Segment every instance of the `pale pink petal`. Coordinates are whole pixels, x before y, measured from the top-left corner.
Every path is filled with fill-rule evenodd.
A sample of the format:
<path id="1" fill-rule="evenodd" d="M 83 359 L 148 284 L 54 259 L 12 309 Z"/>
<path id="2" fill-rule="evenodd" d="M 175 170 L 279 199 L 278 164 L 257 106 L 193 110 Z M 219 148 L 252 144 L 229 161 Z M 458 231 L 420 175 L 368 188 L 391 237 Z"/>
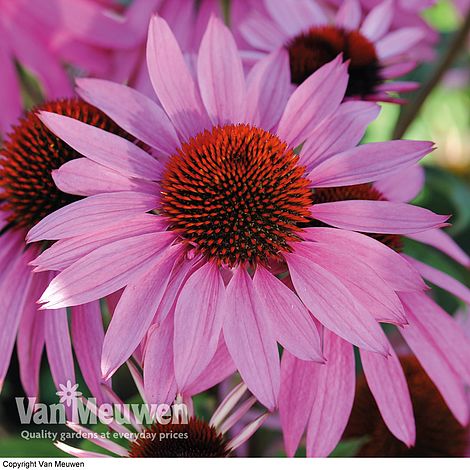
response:
<path id="1" fill-rule="evenodd" d="M 385 245 L 369 236 L 363 234 L 331 228 L 322 228 L 312 228 L 306 229 L 304 237 L 308 240 L 323 242 L 329 244 L 337 249 L 356 257 L 364 262 L 392 287 L 396 291 L 410 292 L 424 290 L 426 286 L 418 272 L 406 260 L 393 250 Z"/>
<path id="2" fill-rule="evenodd" d="M 407 324 L 404 310 L 400 300 L 394 291 L 373 269 L 369 264 L 357 256 L 351 255 L 351 244 L 348 250 L 344 250 L 341 246 L 337 246 L 333 243 L 327 244 L 323 242 L 311 243 L 306 242 L 302 244 L 309 247 L 309 258 L 330 272 L 335 274 L 348 289 L 356 300 L 363 305 L 362 313 L 371 314 L 378 321 L 387 321 L 398 324 Z"/>
<path id="3" fill-rule="evenodd" d="M 378 323 L 354 298 L 341 281 L 333 274 L 315 262 L 310 255 L 311 248 L 305 248 L 301 242 L 295 248 L 294 252 L 285 255 L 294 287 L 297 293 L 304 304 L 320 322 L 327 328 L 353 344 L 360 347 L 387 355 L 388 347 L 385 337 Z"/>
<path id="4" fill-rule="evenodd" d="M 421 262 L 410 257 L 406 257 L 409 262 L 416 268 L 425 279 L 458 297 L 467 304 L 470 304 L 470 291 L 468 288 L 451 276 L 441 271 Z"/>
<path id="5" fill-rule="evenodd" d="M 172 122 L 183 138 L 187 140 L 205 129 L 211 129 L 210 122 L 196 86 L 177 42 L 167 23 L 161 17 L 153 17 L 150 24 L 147 48 L 147 63 L 152 84 L 162 105 Z"/>
<path id="6" fill-rule="evenodd" d="M 259 60 L 251 70 L 247 78 L 247 121 L 266 130 L 270 130 L 276 126 L 281 116 L 291 91 L 289 60 L 287 52 L 284 48 L 281 48 L 261 60 Z"/>
<path id="7" fill-rule="evenodd" d="M 109 455 L 103 454 L 96 452 L 88 451 L 70 446 L 69 445 L 59 441 L 54 443 L 55 446 L 67 454 L 80 458 L 109 458 Z"/>
<path id="8" fill-rule="evenodd" d="M 409 238 L 431 246 L 443 252 L 464 266 L 470 267 L 470 258 L 444 230 L 436 229 L 409 235 Z"/>
<path id="9" fill-rule="evenodd" d="M 166 290 L 171 273 L 176 260 L 181 254 L 181 249 L 178 245 L 170 248 L 153 259 L 148 269 L 138 277 L 131 280 L 126 287 L 117 306 L 104 338 L 101 366 L 103 377 L 107 379 L 130 357 L 141 341 L 148 329 L 151 323 L 160 302 Z"/>
<path id="10" fill-rule="evenodd" d="M 269 13 L 281 29 L 288 35 L 295 36 L 303 30 L 309 27 L 327 23 L 328 20 L 324 11 L 320 6 L 310 0 L 264 0 L 264 5 Z"/>
<path id="11" fill-rule="evenodd" d="M 356 146 L 363 137 L 368 126 L 378 115 L 380 108 L 377 104 L 373 103 L 357 101 L 350 101 L 340 105 L 336 112 L 317 127 L 301 149 L 300 163 L 307 168 L 308 171 L 312 170 L 314 164 L 317 165 L 334 155 L 343 152 Z"/>
<path id="12" fill-rule="evenodd" d="M 174 372 L 173 359 L 173 317 L 169 317 L 161 324 L 154 325 L 149 329 L 146 345 L 143 373 L 146 399 L 152 404 L 168 404 L 172 403 L 176 396 L 177 388 Z"/>
<path id="13" fill-rule="evenodd" d="M 436 214 L 426 209 L 408 204 L 384 201 L 351 200 L 312 205 L 311 213 L 314 218 L 333 226 L 348 230 L 352 230 L 360 232 L 374 233 L 409 234 L 445 226 L 449 217 Z"/>
<path id="14" fill-rule="evenodd" d="M 86 158 L 79 158 L 70 161 L 61 166 L 59 169 L 52 172 L 52 177 L 57 187 L 63 192 L 83 196 L 90 196 L 102 193 L 109 193 L 125 191 L 147 192 L 154 195 L 158 194 L 158 188 L 155 183 L 127 177 L 115 171 L 94 162 Z"/>
<path id="15" fill-rule="evenodd" d="M 301 359 L 322 362 L 323 358 L 318 331 L 311 315 L 296 295 L 283 283 L 260 265 L 256 271 L 253 282 L 258 295 L 265 304 L 265 309 L 269 316 L 272 316 L 272 324 L 274 332 L 280 344 L 290 352 Z"/>
<path id="16" fill-rule="evenodd" d="M 249 388 L 242 382 L 236 386 L 227 394 L 218 407 L 214 412 L 210 420 L 209 424 L 219 429 L 222 424 L 229 414 L 234 409 L 245 394 Z"/>
<path id="17" fill-rule="evenodd" d="M 303 143 L 320 123 L 334 113 L 343 100 L 348 81 L 347 64 L 343 63 L 341 57 L 338 57 L 315 72 L 296 89 L 288 101 L 278 127 L 277 135 L 293 148 Z"/>
<path id="18" fill-rule="evenodd" d="M 377 42 L 376 46 L 376 50 L 379 58 L 382 60 L 388 59 L 394 56 L 404 53 L 408 51 L 421 40 L 423 39 L 425 32 L 422 28 L 416 27 L 405 27 L 389 33 Z"/>
<path id="19" fill-rule="evenodd" d="M 250 423 L 242 429 L 242 431 L 227 444 L 227 448 L 235 450 L 242 445 L 263 425 L 264 421 L 268 418 L 269 414 L 268 413 L 264 413 L 255 420 Z"/>
<path id="20" fill-rule="evenodd" d="M 395 13 L 395 5 L 394 0 L 384 0 L 372 9 L 364 20 L 360 31 L 370 40 L 374 42 L 381 38 L 388 32 Z"/>
<path id="21" fill-rule="evenodd" d="M 179 141 L 173 126 L 164 111 L 151 99 L 127 86 L 103 80 L 93 79 L 77 79 L 77 92 L 83 99 L 97 107 L 104 112 L 121 127 L 139 140 L 151 146 L 165 155 L 172 155 L 179 146 Z"/>
<path id="22" fill-rule="evenodd" d="M 397 140 L 396 141 L 367 143 L 335 155 L 313 167 L 309 175 L 309 179 L 314 187 L 331 187 L 355 185 L 375 181 L 397 171 L 410 167 L 415 164 L 424 156 L 431 152 L 434 145 L 430 142 Z"/>
<path id="23" fill-rule="evenodd" d="M 79 306 L 73 307 L 71 318 L 72 324 L 71 324 L 73 344 L 76 357 L 79 364 L 82 375 L 93 397 L 100 403 L 104 402 L 101 384 L 102 384 L 101 375 L 100 364 L 104 334 L 103 323 L 99 301 L 96 301 L 91 303 Z"/>
<path id="24" fill-rule="evenodd" d="M 244 73 L 239 53 L 233 37 L 230 31 L 219 19 L 212 17 L 200 45 L 197 65 L 198 79 L 201 96 L 212 123 L 216 125 L 224 125 L 228 123 L 238 123 L 243 122 L 246 112 L 246 87 Z"/>
<path id="25" fill-rule="evenodd" d="M 121 223 L 115 224 L 103 231 L 90 233 L 70 238 L 63 239 L 56 242 L 49 248 L 41 253 L 30 265 L 36 266 L 35 271 L 42 271 L 46 270 L 61 271 L 96 249 L 113 242 L 140 235 L 151 233 L 163 232 L 166 228 L 166 221 L 160 217 L 152 214 L 143 214 L 125 222 L 125 226 Z"/>
<path id="26" fill-rule="evenodd" d="M 174 359 L 176 380 L 180 391 L 193 382 L 209 363 L 216 352 L 225 314 L 223 305 L 225 291 L 225 287 L 217 266 L 213 263 L 207 262 L 192 274 L 185 283 L 177 300 L 175 312 Z"/>
<path id="27" fill-rule="evenodd" d="M 238 268 L 228 286 L 226 298 L 226 317 L 223 330 L 227 347 L 244 381 L 259 401 L 269 409 L 274 409 L 277 404 L 280 382 L 280 364 L 276 340 L 272 330 L 270 321 L 258 297 L 249 274 L 242 268 Z"/>
<path id="28" fill-rule="evenodd" d="M 54 212 L 43 219 L 28 232 L 27 239 L 29 243 L 42 240 L 55 240 L 77 236 L 96 231 L 103 230 L 119 222 L 123 222 L 154 209 L 156 205 L 156 199 L 154 195 L 136 192 L 128 191 L 124 192 L 99 194 L 77 201 Z"/>
<path id="29" fill-rule="evenodd" d="M 140 178 L 148 180 L 155 180 L 159 178 L 161 170 L 159 163 L 149 154 L 131 142 L 124 138 L 101 129 L 69 117 L 42 111 L 38 114 L 42 122 L 54 133 L 82 155 L 102 165 L 121 173 L 126 176 Z"/>
<path id="30" fill-rule="evenodd" d="M 312 408 L 307 430 L 307 457 L 326 457 L 331 453 L 340 440 L 348 421 L 354 400 L 355 386 L 355 376 L 354 353 L 351 345 L 329 331 L 325 330 L 324 337 L 324 353 L 327 361 L 326 365 L 317 365 L 319 370 L 314 403 Z"/>
<path id="31" fill-rule="evenodd" d="M 39 301 L 45 304 L 42 308 L 58 308 L 83 304 L 110 294 L 122 288 L 143 271 L 149 268 L 173 241 L 174 235 L 169 232 L 140 235 L 111 243 L 88 254 L 59 274 L 51 283 Z"/>
<path id="32" fill-rule="evenodd" d="M 281 47 L 285 41 L 289 38 L 289 35 L 280 29 L 272 19 L 266 15 L 256 11 L 252 11 L 243 21 L 239 26 L 239 30 L 243 37 L 254 49 L 262 51 L 271 51 Z"/>
<path id="33" fill-rule="evenodd" d="M 347 30 L 355 30 L 359 27 L 362 17 L 361 5 L 358 0 L 345 0 L 339 9 L 336 15 L 335 22 L 337 26 L 345 28 Z"/>
<path id="34" fill-rule="evenodd" d="M 390 348 L 390 354 L 387 358 L 377 354 L 362 350 L 360 351 L 362 364 L 368 385 L 376 401 L 384 421 L 392 434 L 398 439 L 405 443 L 409 448 L 415 444 L 416 434 L 415 424 L 411 399 L 407 383 L 402 367 L 398 358 L 392 348 Z"/>
<path id="35" fill-rule="evenodd" d="M 424 168 L 419 165 L 414 165 L 410 167 L 379 180 L 374 183 L 374 186 L 387 200 L 395 202 L 407 202 L 412 200 L 420 193 L 423 188 L 425 180 L 425 175 Z"/>
<path id="36" fill-rule="evenodd" d="M 400 77 L 409 73 L 414 70 L 417 66 L 417 62 L 401 62 L 395 64 L 389 65 L 383 68 L 381 74 L 384 79 L 394 79 Z"/>
<path id="37" fill-rule="evenodd" d="M 288 457 L 293 457 L 295 454 L 307 425 L 312 407 L 314 402 L 321 368 L 318 363 L 311 361 L 303 361 L 292 355 L 287 350 L 283 352 L 281 364 L 281 385 L 279 399 L 279 412 L 283 434 L 285 449 Z"/>
<path id="38" fill-rule="evenodd" d="M 436 315 L 432 313 L 437 307 L 429 304 L 423 294 L 399 294 L 405 305 L 409 325 L 399 330 L 409 346 L 439 391 L 457 420 L 464 426 L 468 424 L 469 416 L 468 402 L 462 380 L 456 370 L 452 359 L 462 354 L 466 355 L 466 362 L 468 368 L 468 346 L 459 351 L 448 358 L 450 352 L 468 344 L 457 337 L 457 342 L 454 333 L 448 337 L 449 329 L 447 324 L 444 329 L 440 329 L 442 321 L 445 317 L 440 318 L 435 324 Z M 452 349 L 448 350 L 449 343 Z M 453 321 L 449 316 L 448 320 Z"/>

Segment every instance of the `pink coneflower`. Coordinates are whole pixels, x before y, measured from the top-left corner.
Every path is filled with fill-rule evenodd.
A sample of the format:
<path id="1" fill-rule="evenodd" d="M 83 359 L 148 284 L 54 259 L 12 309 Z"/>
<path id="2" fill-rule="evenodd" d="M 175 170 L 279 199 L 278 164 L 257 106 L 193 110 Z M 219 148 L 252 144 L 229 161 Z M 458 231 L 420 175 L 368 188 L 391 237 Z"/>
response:
<path id="1" fill-rule="evenodd" d="M 257 400 L 252 396 L 247 398 L 239 405 L 247 390 L 246 384 L 241 383 L 230 391 L 213 414 L 209 422 L 195 416 L 191 410 L 191 399 L 188 403 L 178 397 L 177 403 L 181 405 L 188 404 L 188 415 L 154 417 L 153 424 L 143 426 L 132 413 L 125 417 L 128 422 L 132 423 L 132 429 L 121 424 L 114 418 L 109 425 L 109 429 L 115 433 L 121 434 L 129 443 L 126 447 L 107 438 L 97 437 L 93 431 L 71 421 L 68 426 L 74 431 L 92 443 L 118 457 L 143 458 L 213 458 L 229 457 L 253 435 L 262 425 L 268 416 L 267 413 L 258 413 L 257 417 L 244 426 L 242 430 L 230 439 L 229 433 L 255 404 Z M 57 447 L 70 455 L 83 458 L 106 457 L 111 455 L 92 451 L 87 451 L 72 447 L 62 442 L 55 442 Z M 121 403 L 118 397 L 108 387 L 103 387 L 108 396 L 110 402 Z M 92 403 L 85 400 L 89 410 L 99 418 L 101 413 Z M 142 378 L 134 374 L 140 391 L 142 386 Z M 143 395 L 144 402 L 149 403 Z"/>
<path id="2" fill-rule="evenodd" d="M 354 363 L 352 348 L 339 338 L 330 334 L 324 336 L 324 351 L 327 361 L 325 366 L 301 361 L 288 353 L 284 354 L 281 370 L 281 388 L 280 411 L 287 453 L 293 456 L 305 429 L 307 436 L 307 456 L 326 456 L 334 449 L 346 425 L 354 395 L 354 376 L 350 369 Z M 470 345 L 455 321 L 426 295 L 422 292 L 409 293 L 397 292 L 405 310 L 406 323 L 399 330 L 431 379 L 457 420 L 464 426 L 468 423 L 469 410 L 464 388 L 470 380 L 470 370 L 465 359 L 470 353 Z M 386 360 L 361 349 L 360 351 L 366 377 L 383 419 L 392 435 L 406 446 L 413 446 L 415 442 L 412 407 L 401 367 L 394 354 Z M 348 200 L 405 201 L 415 196 L 422 186 L 422 172 L 416 167 L 411 167 L 406 175 L 402 172 L 372 185 L 368 184 L 319 189 L 315 191 L 317 201 L 326 204 Z M 450 276 L 405 255 L 400 254 L 427 279 L 457 296 L 465 302 L 470 303 L 470 291 Z M 465 266 L 469 265 L 468 256 L 439 228 L 405 236 L 430 244 L 450 255 Z M 368 234 L 398 253 L 402 252 L 404 235 L 395 234 Z M 382 308 L 363 292 L 358 292 L 370 311 Z M 316 232 L 316 240 L 326 242 L 330 228 L 326 227 Z M 334 388 L 337 392 L 334 401 L 323 398 L 325 391 Z M 329 432 L 324 433 L 325 419 L 334 424 L 329 426 Z M 336 251 L 347 250 L 347 246 L 336 245 Z M 397 399 L 400 403 L 401 414 L 396 412 Z M 301 402 L 305 405 L 299 415 L 298 407 Z"/>
<path id="3" fill-rule="evenodd" d="M 399 358 L 404 370 L 407 383 L 410 390 L 416 424 L 416 442 L 412 447 L 408 447 L 393 436 L 385 424 L 370 392 L 364 375 L 360 376 L 357 384 L 354 405 L 344 437 L 368 437 L 360 447 L 357 456 L 362 457 L 461 457 L 465 456 L 470 438 L 470 429 L 461 425 L 452 414 L 433 383 L 414 356 L 406 355 Z"/>
<path id="4" fill-rule="evenodd" d="M 80 199 L 57 189 L 50 173 L 66 162 L 82 156 L 55 136 L 44 126 L 36 115 L 38 110 L 45 110 L 76 118 L 124 137 L 130 137 L 104 114 L 96 108 L 79 99 L 50 102 L 26 114 L 7 137 L 1 150 L 0 171 L 0 191 L 1 195 L 0 212 L 0 259 L 2 263 L 2 271 L 0 279 L 2 323 L 7 326 L 0 331 L 0 388 L 3 383 L 9 364 L 16 337 L 22 385 L 29 396 L 34 397 L 38 394 L 39 369 L 43 348 L 45 344 L 53 379 L 57 386 L 75 378 L 66 309 L 38 312 L 37 299 L 52 279 L 53 272 L 33 274 L 28 263 L 41 253 L 42 244 L 33 244 L 26 249 L 25 238 L 27 231 L 44 217 L 63 206 Z M 99 302 L 73 308 L 72 317 L 72 334 L 75 351 L 85 379 L 91 390 L 100 398 L 100 388 L 99 361 L 102 341 L 104 336 Z"/>
<path id="5" fill-rule="evenodd" d="M 290 91 L 287 51 L 279 50 L 257 64 L 245 82 L 241 60 L 229 30 L 213 18 L 202 41 L 197 62 L 198 79 L 195 83 L 174 37 L 163 18 L 152 19 L 147 47 L 149 72 L 162 109 L 147 98 L 124 86 L 97 80 L 80 80 L 80 94 L 153 150 L 152 155 L 121 138 L 66 117 L 41 112 L 41 119 L 60 137 L 87 158 L 68 163 L 53 175 L 61 190 L 84 194 L 99 183 L 100 193 L 70 205 L 45 218 L 28 233 L 29 242 L 45 239 L 60 240 L 34 263 L 41 269 L 61 270 L 42 297 L 43 308 L 59 308 L 86 303 L 125 287 L 108 329 L 103 346 L 102 374 L 107 378 L 133 353 L 150 327 L 174 313 L 173 343 L 175 375 L 179 390 L 194 379 L 213 357 L 221 331 L 239 373 L 254 395 L 269 409 L 276 407 L 280 381 L 278 342 L 301 360 L 324 361 L 315 318 L 349 347 L 354 344 L 383 358 L 391 352 L 378 321 L 406 324 L 405 313 L 395 291 L 415 292 L 426 288 L 416 270 L 393 250 L 358 231 L 388 234 L 418 232 L 443 225 L 448 218 L 404 203 L 356 200 L 316 205 L 314 188 L 365 183 L 415 163 L 433 148 L 429 142 L 397 141 L 356 146 L 369 122 L 377 115 L 376 104 L 359 102 L 342 103 L 348 80 L 347 67 L 339 57 L 318 70 L 289 97 Z M 289 272 L 294 288 L 290 289 L 275 275 Z M 373 298 L 378 308 L 371 313 L 363 304 Z M 318 220 L 338 228 L 312 227 Z M 293 152 L 303 143 L 300 154 Z"/>
<path id="6" fill-rule="evenodd" d="M 364 17 L 359 0 L 345 0 L 332 19 L 328 11 L 313 0 L 265 0 L 265 5 L 268 15 L 253 13 L 240 27 L 242 34 L 255 50 L 267 52 L 283 49 L 288 50 L 292 83 L 298 85 L 302 83 L 313 73 L 341 53 L 348 64 L 349 80 L 346 96 L 376 101 L 397 101 L 396 97 L 389 96 L 389 92 L 405 92 L 415 88 L 415 83 L 392 80 L 405 74 L 413 69 L 416 63 L 410 59 L 409 52 L 421 39 L 425 33 L 418 27 L 405 27 L 391 31 L 391 22 L 394 15 L 395 4 L 389 0 L 382 1 Z"/>
<path id="7" fill-rule="evenodd" d="M 62 63 L 67 62 L 86 71 L 100 74 L 109 73 L 109 61 L 105 48 L 130 47 L 135 45 L 131 29 L 124 26 L 124 19 L 112 15 L 100 4 L 91 0 L 0 0 L 1 13 L 0 20 L 0 67 L 2 71 L 0 78 L 0 99 L 2 103 L 0 114 L 0 133 L 6 133 L 16 123 L 23 109 L 21 94 L 21 80 L 17 70 L 17 63 L 23 69 L 33 73 L 38 79 L 45 98 L 51 100 L 64 98 L 72 94 L 71 82 Z"/>

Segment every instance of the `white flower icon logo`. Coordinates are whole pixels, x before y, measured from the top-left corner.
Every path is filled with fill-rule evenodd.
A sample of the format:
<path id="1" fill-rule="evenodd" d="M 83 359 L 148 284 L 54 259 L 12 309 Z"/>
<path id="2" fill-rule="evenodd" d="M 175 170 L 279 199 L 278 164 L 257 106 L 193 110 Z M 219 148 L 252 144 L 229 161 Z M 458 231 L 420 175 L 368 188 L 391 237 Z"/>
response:
<path id="1" fill-rule="evenodd" d="M 65 402 L 66 406 L 70 406 L 83 394 L 78 391 L 78 384 L 73 385 L 69 379 L 65 385 L 59 384 L 61 390 L 55 393 L 60 397 L 60 404 Z"/>

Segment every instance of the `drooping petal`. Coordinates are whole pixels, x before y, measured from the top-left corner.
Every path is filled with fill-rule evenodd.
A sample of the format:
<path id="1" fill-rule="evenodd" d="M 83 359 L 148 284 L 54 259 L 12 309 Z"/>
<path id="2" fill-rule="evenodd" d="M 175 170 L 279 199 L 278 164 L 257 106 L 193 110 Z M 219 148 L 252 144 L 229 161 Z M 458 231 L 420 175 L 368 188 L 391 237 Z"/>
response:
<path id="1" fill-rule="evenodd" d="M 126 287 L 117 306 L 104 338 L 101 365 L 102 374 L 105 379 L 109 378 L 131 355 L 138 346 L 148 329 L 151 323 L 160 302 L 166 290 L 171 273 L 176 260 L 181 254 L 181 248 L 177 246 L 168 249 L 153 259 L 148 269 L 143 273 L 129 282 Z"/>
<path id="2" fill-rule="evenodd" d="M 355 386 L 355 377 L 354 354 L 352 346 L 331 332 L 324 330 L 324 352 L 327 362 L 323 365 L 316 366 L 319 370 L 314 402 L 312 408 L 307 430 L 307 456 L 314 457 L 326 457 L 331 453 L 340 440 L 348 421 L 354 400 Z"/>
<path id="3" fill-rule="evenodd" d="M 390 348 L 390 355 L 386 357 L 368 351 L 360 350 L 362 364 L 368 385 L 376 401 L 384 421 L 392 434 L 398 439 L 405 443 L 409 447 L 415 444 L 416 435 L 415 424 L 412 405 L 410 394 L 405 376 L 399 360 L 392 348 Z"/>
<path id="4" fill-rule="evenodd" d="M 82 155 L 104 166 L 130 177 L 141 178 L 145 180 L 157 180 L 160 176 L 161 168 L 156 159 L 136 145 L 124 138 L 67 116 L 60 115 L 44 111 L 40 111 L 39 116 L 42 122 L 55 134 Z"/>
<path id="5" fill-rule="evenodd" d="M 77 92 L 84 100 L 97 107 L 104 112 L 121 127 L 139 140 L 151 146 L 166 155 L 172 155 L 179 145 L 179 141 L 173 126 L 164 112 L 156 103 L 144 95 L 127 86 L 109 81 L 88 78 L 88 79 L 77 79 Z"/>
<path id="6" fill-rule="evenodd" d="M 354 298 L 341 281 L 333 274 L 315 262 L 309 254 L 310 249 L 302 247 L 300 242 L 295 249 L 295 253 L 289 253 L 285 255 L 294 287 L 298 295 L 304 304 L 324 326 L 348 341 L 360 347 L 387 355 L 389 350 L 384 335 L 378 323 Z"/>
<path id="7" fill-rule="evenodd" d="M 398 140 L 400 141 L 377 142 L 361 145 L 333 156 L 313 168 L 309 176 L 313 186 L 318 187 L 346 186 L 371 182 L 382 178 L 395 172 L 409 167 L 415 164 L 432 150 L 433 144 L 429 142 Z"/>
<path id="8" fill-rule="evenodd" d="M 263 267 L 259 266 L 256 271 L 253 281 L 254 286 L 260 298 L 265 304 L 265 310 L 272 318 L 272 326 L 277 339 L 282 346 L 299 358 L 308 361 L 315 361 L 322 362 L 323 358 L 318 331 L 311 315 L 296 295 L 284 284 Z"/>
<path id="9" fill-rule="evenodd" d="M 227 347 L 244 381 L 257 399 L 269 409 L 274 409 L 277 404 L 280 382 L 280 364 L 276 340 L 269 319 L 263 305 L 258 298 L 249 274 L 242 268 L 238 268 L 235 273 L 227 288 L 226 299 L 226 317 L 223 330 Z"/>
<path id="10" fill-rule="evenodd" d="M 313 205 L 310 211 L 313 217 L 329 225 L 348 230 L 371 233 L 407 234 L 421 232 L 426 230 L 445 226 L 449 216 L 442 216 L 420 207 L 407 204 L 387 201 L 347 200 Z"/>
<path id="11" fill-rule="evenodd" d="M 381 60 L 388 59 L 404 52 L 408 50 L 419 42 L 425 34 L 425 32 L 422 28 L 416 27 L 404 27 L 390 32 L 376 43 L 376 50 L 378 55 Z"/>
<path id="12" fill-rule="evenodd" d="M 217 266 L 212 263 L 206 263 L 193 273 L 185 283 L 177 300 L 175 314 L 174 359 L 176 380 L 180 391 L 193 382 L 209 363 L 216 351 L 224 319 L 224 303 L 225 287 Z"/>
<path id="13" fill-rule="evenodd" d="M 392 287 L 396 291 L 409 292 L 426 290 L 426 286 L 419 274 L 406 260 L 393 250 L 380 242 L 366 235 L 354 232 L 328 228 L 319 227 L 305 229 L 304 236 L 307 240 L 329 243 L 337 249 L 356 257 L 364 262 Z"/>
<path id="14" fill-rule="evenodd" d="M 288 101 L 278 127 L 277 134 L 281 139 L 285 141 L 293 148 L 303 143 L 317 126 L 336 111 L 344 97 L 348 81 L 347 65 L 342 62 L 342 58 L 338 57 L 322 67 L 313 74 L 296 89 Z"/>
<path id="15" fill-rule="evenodd" d="M 164 19 L 154 16 L 150 23 L 147 47 L 147 60 L 150 78 L 156 93 L 162 105 L 173 124 L 185 141 L 205 129 L 210 129 L 210 122 L 196 86 L 180 49 L 174 36 Z"/>
<path id="16" fill-rule="evenodd" d="M 197 68 L 198 72 L 198 80 L 202 99 L 213 125 L 223 125 L 229 123 L 238 123 L 244 120 L 246 112 L 246 86 L 242 63 L 233 36 L 226 26 L 217 17 L 211 17 L 199 49 Z"/>
<path id="17" fill-rule="evenodd" d="M 43 308 L 60 308 L 68 306 L 78 305 L 99 299 L 120 289 L 126 285 L 142 271 L 146 270 L 164 251 L 173 241 L 174 235 L 168 232 L 146 234 L 111 243 L 96 250 L 85 256 L 58 275 L 51 283 L 39 301 L 45 304 Z"/>
<path id="18" fill-rule="evenodd" d="M 302 436 L 306 428 L 317 390 L 317 385 L 321 369 L 318 364 L 312 361 L 303 361 L 292 355 L 287 350 L 283 352 L 281 364 L 281 385 L 279 399 L 279 411 L 285 447 L 287 456 L 294 457 Z"/>

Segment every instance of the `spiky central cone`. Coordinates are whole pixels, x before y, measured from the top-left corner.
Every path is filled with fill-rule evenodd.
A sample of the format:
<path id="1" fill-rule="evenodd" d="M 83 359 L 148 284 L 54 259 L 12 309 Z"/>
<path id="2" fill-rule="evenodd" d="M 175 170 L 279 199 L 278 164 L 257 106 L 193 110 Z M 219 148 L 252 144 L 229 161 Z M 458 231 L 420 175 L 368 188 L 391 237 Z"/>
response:
<path id="1" fill-rule="evenodd" d="M 192 457 L 196 458 L 227 457 L 230 452 L 226 438 L 213 427 L 202 421 L 192 417 L 187 424 L 169 424 L 165 425 L 156 423 L 146 430 L 146 437 L 142 437 L 133 442 L 129 451 L 129 457 L 140 458 L 190 458 Z"/>
<path id="2" fill-rule="evenodd" d="M 264 262 L 271 258 L 278 258 L 283 252 L 290 251 L 290 242 L 299 240 L 298 225 L 307 221 L 311 199 L 311 193 L 304 175 L 305 169 L 298 165 L 298 157 L 277 137 L 261 129 L 247 125 L 229 125 L 202 132 L 185 144 L 169 161 L 162 184 L 161 212 L 171 221 L 171 229 L 179 233 L 207 258 L 229 266 L 247 263 L 253 265 Z"/>
<path id="3" fill-rule="evenodd" d="M 368 200 L 381 201 L 385 200 L 381 193 L 368 183 L 359 185 L 340 187 L 315 189 L 313 198 L 315 203 L 325 203 L 349 200 Z M 403 241 L 401 235 L 387 234 L 375 234 L 367 233 L 367 234 L 388 246 L 396 251 L 400 252 L 403 248 Z M 310 225 L 320 226 L 324 225 L 317 221 L 313 222 L 310 222 Z"/>
<path id="4" fill-rule="evenodd" d="M 461 426 L 453 416 L 444 401 L 441 395 L 414 356 L 405 356 L 400 358 L 410 392 L 416 425 L 416 445 L 409 448 L 390 433 L 382 418 L 364 377 L 360 377 L 358 381 L 353 409 L 348 425 L 345 432 L 345 437 L 368 437 L 357 456 L 370 457 L 463 457 L 468 447 L 470 435 L 469 429 Z"/>
<path id="5" fill-rule="evenodd" d="M 374 45 L 358 31 L 349 31 L 333 26 L 314 27 L 291 40 L 287 45 L 290 59 L 291 77 L 292 82 L 299 85 L 303 82 L 318 69 L 338 56 L 342 52 L 344 60 L 350 60 L 349 71 L 349 81 L 346 95 L 363 97 L 374 94 L 376 87 L 382 83 L 381 69 Z"/>
<path id="6" fill-rule="evenodd" d="M 125 137 L 129 136 L 103 113 L 96 108 L 79 99 L 70 99 L 51 102 L 40 106 L 27 113 L 8 136 L 1 151 L 3 158 L 0 162 L 0 197 L 4 202 L 0 208 L 10 213 L 9 220 L 15 227 L 31 228 L 43 218 L 58 209 L 79 199 L 79 197 L 64 193 L 57 188 L 52 178 L 51 172 L 69 161 L 82 156 L 47 129 L 37 116 L 38 111 L 47 111 L 74 118 L 86 123 Z"/>

